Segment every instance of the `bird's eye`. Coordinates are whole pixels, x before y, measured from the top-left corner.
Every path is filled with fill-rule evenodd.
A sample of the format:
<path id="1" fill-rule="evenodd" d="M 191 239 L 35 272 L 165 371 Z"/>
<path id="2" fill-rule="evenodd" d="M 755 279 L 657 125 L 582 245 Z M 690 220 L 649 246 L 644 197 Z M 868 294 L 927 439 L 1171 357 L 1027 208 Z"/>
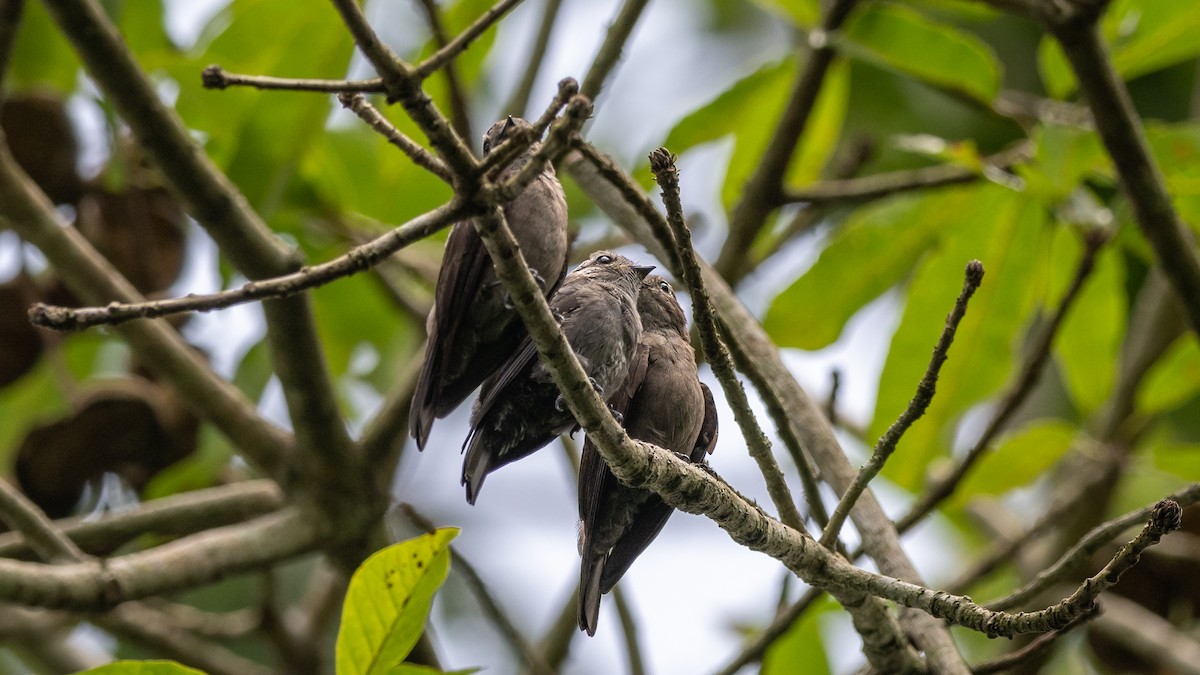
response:
<path id="1" fill-rule="evenodd" d="M 659 289 L 665 293 L 671 293 L 671 288 L 669 284 L 662 280 L 659 284 Z"/>
<path id="2" fill-rule="evenodd" d="M 596 261 L 601 264 L 610 264 L 613 260 L 611 256 L 604 254 L 606 255 L 601 255 L 596 258 Z"/>
<path id="3" fill-rule="evenodd" d="M 484 138 L 482 149 L 484 154 L 489 153 L 491 148 L 491 143 L 490 139 Z"/>

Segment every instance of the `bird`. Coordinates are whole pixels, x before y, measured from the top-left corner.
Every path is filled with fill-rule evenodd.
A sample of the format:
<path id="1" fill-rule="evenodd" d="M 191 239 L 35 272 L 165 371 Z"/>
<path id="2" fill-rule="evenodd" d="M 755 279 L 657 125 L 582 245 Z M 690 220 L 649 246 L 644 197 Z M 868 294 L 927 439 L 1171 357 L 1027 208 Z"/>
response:
<path id="1" fill-rule="evenodd" d="M 528 336 L 517 353 L 483 384 L 471 418 L 471 429 L 466 439 L 462 479 L 468 502 L 474 504 L 487 474 L 500 467 L 531 454 L 577 424 L 545 366 Z M 640 282 L 654 267 L 637 265 L 623 256 L 607 251 L 596 251 L 569 275 L 549 303 L 568 341 L 601 398 L 608 399 L 625 380 L 642 332 L 637 303 Z"/>
<path id="2" fill-rule="evenodd" d="M 470 219 L 456 224 L 450 232 L 436 286 L 434 306 L 427 317 L 427 347 L 410 407 L 409 430 L 419 449 L 425 448 L 434 419 L 447 416 L 515 352 L 526 332 L 497 278 L 491 259 Z M 543 170 L 514 199 L 503 205 L 503 212 L 525 259 L 547 299 L 562 285 L 568 266 L 567 203 L 553 166 L 547 162 Z M 511 116 L 492 125 L 484 136 L 483 147 L 485 156 L 519 130 L 533 128 L 527 121 Z M 539 146 L 535 143 L 509 164 L 496 179 L 501 182 L 515 175 L 529 162 Z"/>
<path id="3" fill-rule="evenodd" d="M 608 403 L 623 416 L 623 425 L 630 437 L 670 450 L 698 464 L 714 449 L 718 433 L 717 413 L 711 390 L 698 379 L 695 355 L 689 340 L 685 316 L 668 281 L 654 274 L 643 280 L 637 304 L 643 328 L 635 361 L 623 386 Z M 674 509 L 649 490 L 627 487 L 618 481 L 589 437 L 582 452 L 579 477 L 580 555 L 579 627 L 591 637 L 596 631 L 601 595 L 609 591 L 660 532 Z"/>

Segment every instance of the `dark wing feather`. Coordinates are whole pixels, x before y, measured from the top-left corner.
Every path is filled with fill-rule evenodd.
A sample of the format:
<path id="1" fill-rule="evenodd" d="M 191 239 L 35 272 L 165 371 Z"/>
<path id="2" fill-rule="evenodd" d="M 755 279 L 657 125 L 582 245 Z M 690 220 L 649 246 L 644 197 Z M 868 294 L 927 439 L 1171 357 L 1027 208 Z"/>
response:
<path id="1" fill-rule="evenodd" d="M 578 487 L 580 519 L 583 527 L 580 551 L 582 557 L 579 604 L 579 627 L 590 635 L 595 634 L 601 595 L 608 590 L 603 587 L 603 580 L 608 564 L 604 551 L 593 551 L 592 537 L 596 530 L 596 521 L 602 506 L 612 492 L 620 487 L 619 482 L 600 455 L 592 440 L 589 436 L 585 441 L 581 459 Z M 644 344 L 639 344 L 624 385 L 610 398 L 609 403 L 613 410 L 623 415 L 628 411 L 629 405 L 639 389 L 648 369 L 649 351 Z"/>
<path id="2" fill-rule="evenodd" d="M 428 349 L 414 394 L 410 417 L 410 433 L 416 439 L 418 446 L 423 448 L 438 408 L 444 383 L 444 362 L 446 355 L 457 348 L 459 328 L 472 300 L 477 294 L 490 262 L 482 242 L 470 221 L 455 225 L 448 237 L 436 289 L 436 320 L 427 341 Z"/>
<path id="3" fill-rule="evenodd" d="M 713 394 L 707 385 L 701 382 L 700 386 L 703 396 L 705 412 L 700 432 L 690 456 L 691 462 L 696 463 L 703 461 L 705 456 L 714 452 L 719 434 L 717 410 Z"/>

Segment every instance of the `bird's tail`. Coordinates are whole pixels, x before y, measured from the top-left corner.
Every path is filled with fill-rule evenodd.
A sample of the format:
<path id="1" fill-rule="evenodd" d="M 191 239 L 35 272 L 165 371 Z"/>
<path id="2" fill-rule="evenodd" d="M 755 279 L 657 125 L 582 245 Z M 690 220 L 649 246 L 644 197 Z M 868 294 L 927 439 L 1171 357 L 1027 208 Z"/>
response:
<path id="1" fill-rule="evenodd" d="M 607 556 L 588 553 L 581 564 L 581 571 L 578 606 L 579 610 L 579 628 L 590 636 L 594 636 L 597 627 L 601 596 L 600 584 Z"/>
<path id="2" fill-rule="evenodd" d="M 478 433 L 478 429 L 473 429 L 472 434 L 468 439 L 469 444 L 464 459 L 462 478 L 462 483 L 466 488 L 466 498 L 469 504 L 474 505 L 483 483 L 490 470 L 492 452 L 484 446 L 482 435 Z"/>

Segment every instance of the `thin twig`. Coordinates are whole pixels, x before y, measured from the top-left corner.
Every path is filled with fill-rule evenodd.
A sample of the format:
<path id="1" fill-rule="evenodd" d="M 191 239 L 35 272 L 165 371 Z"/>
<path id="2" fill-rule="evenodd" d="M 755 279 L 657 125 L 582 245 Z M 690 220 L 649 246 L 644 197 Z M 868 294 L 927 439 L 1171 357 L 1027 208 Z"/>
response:
<path id="1" fill-rule="evenodd" d="M 1100 231 L 1093 231 L 1084 237 L 1084 249 L 1072 280 L 1053 313 L 1041 329 L 1013 384 L 1009 389 L 979 439 L 947 475 L 929 487 L 896 524 L 898 531 L 906 532 L 923 519 L 955 491 L 966 475 L 987 450 L 995 437 L 1005 426 L 1036 384 L 1050 355 L 1054 340 L 1061 325 L 1094 267 L 1095 257 L 1106 240 Z"/>
<path id="2" fill-rule="evenodd" d="M 201 74 L 203 86 L 208 89 L 222 90 L 234 86 L 243 86 L 263 90 L 309 91 L 331 93 L 381 93 L 385 91 L 382 79 L 378 78 L 363 80 L 342 80 L 303 78 L 286 78 L 258 75 L 231 73 L 219 65 L 214 64 L 206 67 Z"/>
<path id="3" fill-rule="evenodd" d="M 856 0 L 834 0 L 829 5 L 820 27 L 810 35 L 809 43 L 813 47 L 798 76 L 787 104 L 754 172 L 748 180 L 739 201 L 732 210 L 729 221 L 729 235 L 714 266 L 721 277 L 730 278 L 730 273 L 740 268 L 754 240 L 763 227 L 769 214 L 783 203 L 783 179 L 799 144 L 834 56 L 833 42 L 828 35 L 839 29 L 856 4 Z"/>
<path id="4" fill-rule="evenodd" d="M 556 118 L 559 112 L 579 91 L 578 83 L 572 78 L 568 77 L 560 80 L 556 94 L 538 119 L 533 122 L 531 129 L 522 127 L 505 139 L 503 143 L 492 150 L 483 160 L 480 165 L 480 172 L 490 177 L 496 175 L 532 144 L 542 137 L 546 130 Z"/>
<path id="5" fill-rule="evenodd" d="M 241 288 L 208 294 L 190 294 L 180 298 L 124 304 L 115 302 L 103 307 L 75 308 L 37 304 L 30 309 L 30 319 L 35 325 L 65 331 L 80 330 L 102 324 L 113 325 L 134 319 L 155 318 L 183 312 L 199 311 L 206 312 L 258 300 L 283 298 L 367 270 L 394 252 L 462 218 L 466 209 L 460 204 L 453 201 L 416 218 L 368 243 L 354 248 L 332 261 L 304 268 L 297 272 L 262 281 L 247 282 Z"/>
<path id="6" fill-rule="evenodd" d="M 611 591 L 622 629 L 629 665 L 629 675 L 646 675 L 646 668 L 638 636 L 639 632 L 634 614 L 626 599 L 622 589 L 619 585 Z"/>
<path id="7" fill-rule="evenodd" d="M 689 288 L 695 322 L 699 329 L 706 358 L 723 388 L 747 443 L 749 451 L 759 467 L 782 522 L 797 531 L 804 532 L 805 526 L 781 470 L 772 453 L 770 442 L 758 424 L 743 388 L 736 376 L 732 358 L 720 335 L 716 320 L 691 241 L 691 235 L 683 218 L 677 169 L 672 154 L 663 147 L 650 153 L 650 167 L 661 190 L 671 236 L 660 232 L 660 243 L 665 248 L 677 251 L 684 278 Z"/>
<path id="8" fill-rule="evenodd" d="M 598 50 L 581 86 L 581 93 L 594 101 L 601 92 L 609 75 L 620 58 L 623 49 L 649 0 L 626 0 L 606 32 L 605 38 Z"/>
<path id="9" fill-rule="evenodd" d="M 958 326 L 966 311 L 969 300 L 981 284 L 984 273 L 983 265 L 976 259 L 967 264 L 963 287 L 946 322 L 944 329 L 935 347 L 926 371 L 918 385 L 916 394 L 899 417 L 879 439 L 870 458 L 841 497 L 820 540 L 821 545 L 830 547 L 834 544 L 849 513 L 869 482 L 877 476 L 894 451 L 901 438 L 911 425 L 924 414 L 935 394 L 937 379 L 941 368 L 946 360 Z"/>
<path id="10" fill-rule="evenodd" d="M 1200 641 L 1181 630 L 1166 619 L 1132 600 L 1114 595 L 1105 598 L 1102 613 L 1089 629 L 1133 652 L 1150 664 L 1157 664 L 1160 668 L 1157 672 L 1167 672 L 1179 675 L 1200 675 Z"/>
<path id="11" fill-rule="evenodd" d="M 542 65 L 562 2 L 562 0 L 547 0 L 537 32 L 531 47 L 521 79 L 505 106 L 501 112 L 506 114 L 523 115 Z"/>
<path id="12" fill-rule="evenodd" d="M 73 542 L 31 501 L 6 480 L 0 478 L 0 521 L 22 534 L 25 540 L 38 557 L 47 562 L 78 560 L 86 557 L 82 550 Z"/>
<path id="13" fill-rule="evenodd" d="M 577 583 L 573 591 L 566 600 L 554 621 L 538 643 L 538 651 L 542 656 L 544 662 L 554 669 L 561 671 L 562 665 L 566 660 L 572 643 L 582 633 L 578 629 L 578 599 L 579 589 Z"/>
<path id="14" fill-rule="evenodd" d="M 1167 191 L 1162 174 L 1150 151 L 1139 119 L 1124 82 L 1116 72 L 1096 19 L 1099 12 L 1081 2 L 1069 3 L 1044 3 L 1050 6 L 1062 4 L 1078 12 L 1090 13 L 1086 20 L 1075 17 L 1041 17 L 1061 46 L 1093 113 L 1097 130 L 1108 151 L 1140 228 L 1155 251 L 1166 274 L 1182 301 L 1193 332 L 1200 334 L 1200 259 L 1197 255 L 1195 238 L 1182 221 Z M 1055 7 L 1045 7 L 1038 11 L 1054 11 Z"/>
<path id="15" fill-rule="evenodd" d="M 408 137 L 400 131 L 376 109 L 367 100 L 362 94 L 342 92 L 336 96 L 342 105 L 356 114 L 373 129 L 402 151 L 417 165 L 429 171 L 448 184 L 453 184 L 453 176 L 445 164 L 418 143 Z"/>
<path id="16" fill-rule="evenodd" d="M 772 644 L 789 632 L 792 627 L 815 602 L 824 595 L 824 590 L 817 588 L 813 588 L 808 591 L 796 602 L 777 614 L 769 626 L 765 629 L 752 641 L 744 646 L 742 651 L 720 670 L 716 675 L 734 675 L 746 665 L 761 661 Z"/>
<path id="17" fill-rule="evenodd" d="M 465 139 L 473 139 L 469 116 L 470 108 L 466 91 L 458 74 L 458 69 L 451 56 L 444 61 L 442 70 L 446 83 L 450 117 L 453 127 L 459 136 Z M 440 50 L 435 55 L 447 46 L 449 39 L 438 8 L 434 0 L 417 0 L 417 3 L 423 10 L 434 41 Z M 421 79 L 425 78 L 418 74 Z"/>
<path id="18" fill-rule="evenodd" d="M 127 603 L 95 619 L 101 627 L 126 639 L 143 644 L 179 662 L 200 668 L 213 675 L 267 675 L 273 672 L 270 668 L 242 656 L 214 642 L 200 638 L 191 632 L 177 625 L 172 616 L 142 603 Z"/>
<path id="19" fill-rule="evenodd" d="M 1102 613 L 1098 603 L 1089 611 L 1080 615 L 1060 629 L 1038 636 L 1020 648 L 989 661 L 978 664 L 972 667 L 972 675 L 987 675 L 1008 672 L 1024 662 L 1038 657 L 1047 651 L 1056 640 L 1077 627 L 1094 619 Z"/>
<path id="20" fill-rule="evenodd" d="M 544 661 L 542 656 L 525 638 L 512 620 L 497 601 L 474 567 L 455 546 L 451 545 L 452 569 L 463 577 L 464 582 L 476 598 L 487 617 L 491 619 L 514 652 L 531 671 L 539 675 L 552 675 L 555 671 Z M 399 509 L 409 521 L 419 529 L 431 532 L 437 528 L 430 520 L 418 512 L 410 503 L 400 503 Z"/>
<path id="21" fill-rule="evenodd" d="M 401 82 L 410 79 L 413 71 L 412 66 L 404 61 L 382 41 L 371 27 L 358 3 L 354 0 L 332 0 L 333 5 L 340 15 L 358 47 L 379 74 L 390 97 L 392 89 Z"/>
<path id="22" fill-rule="evenodd" d="M 1022 141 L 1013 147 L 981 159 L 978 167 L 948 164 L 878 174 L 862 177 L 820 182 L 805 188 L 788 190 L 783 195 L 783 204 L 801 202 L 812 204 L 876 199 L 901 192 L 913 191 L 977 181 L 986 177 L 985 166 L 998 170 L 1007 169 L 1032 157 L 1034 148 L 1030 141 Z"/>
<path id="23" fill-rule="evenodd" d="M 378 410 L 366 425 L 358 443 L 363 470 L 386 490 L 390 486 L 404 448 L 409 444 L 408 434 L 396 433 L 397 429 L 406 429 L 413 395 L 422 365 L 423 355 L 428 346 L 427 340 L 415 350 L 389 390 Z"/>
<path id="24" fill-rule="evenodd" d="M 501 0 L 482 15 L 462 32 L 432 55 L 423 61 L 414 69 L 413 74 L 419 79 L 424 79 L 450 61 L 456 56 L 467 49 L 473 41 L 500 19 L 505 14 L 522 1 L 520 0 Z"/>
<path id="25" fill-rule="evenodd" d="M 1169 501 L 1180 506 L 1193 504 L 1200 500 L 1200 483 L 1195 483 L 1155 505 L 1139 509 L 1095 527 L 1052 565 L 1042 571 L 1025 585 L 1009 594 L 986 604 L 990 609 L 1001 610 L 1017 607 L 1060 580 L 1065 574 L 1099 550 L 1128 528 L 1153 516 L 1162 503 Z"/>

